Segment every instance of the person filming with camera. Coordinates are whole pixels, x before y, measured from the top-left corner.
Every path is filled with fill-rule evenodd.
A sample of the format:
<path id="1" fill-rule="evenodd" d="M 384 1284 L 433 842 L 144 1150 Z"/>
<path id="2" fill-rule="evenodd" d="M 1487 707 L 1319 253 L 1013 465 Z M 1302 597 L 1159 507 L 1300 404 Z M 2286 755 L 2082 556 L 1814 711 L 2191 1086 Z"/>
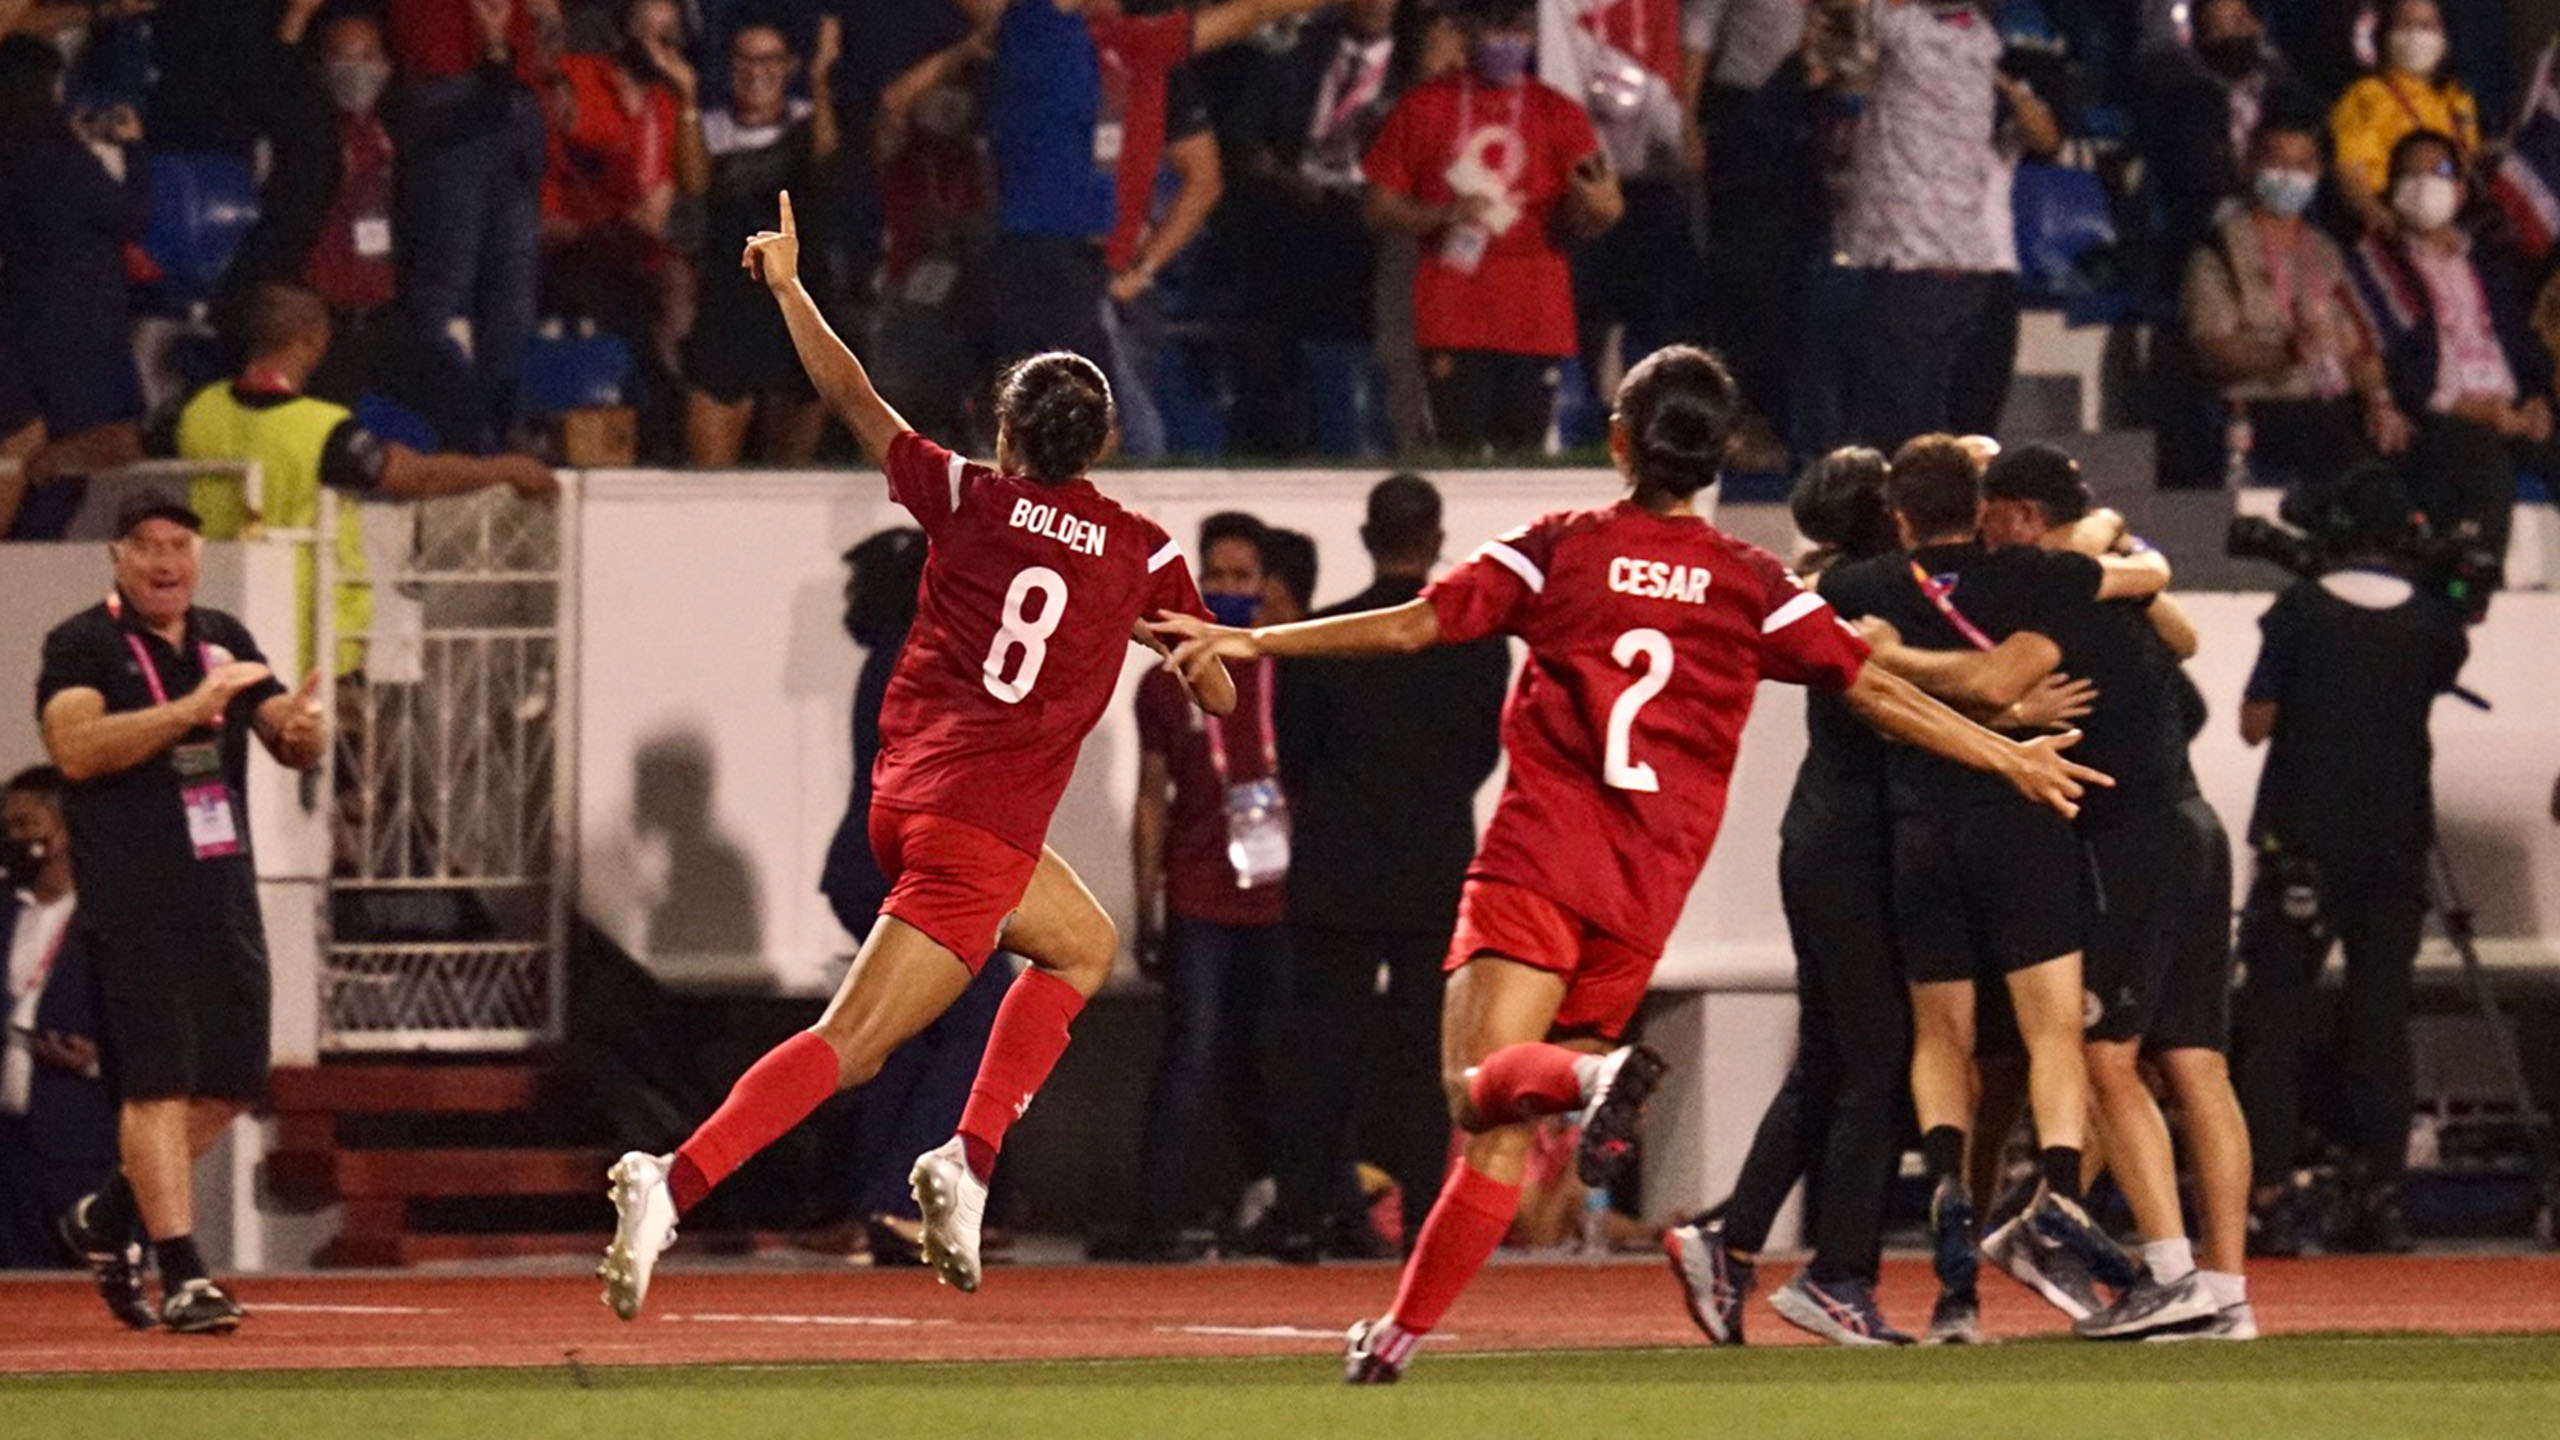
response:
<path id="1" fill-rule="evenodd" d="M 2435 697 L 2453 691 L 2468 650 L 2462 609 L 2422 564 L 2425 537 L 2401 480 L 2386 467 L 2358 466 L 2298 511 L 2326 565 L 2284 591 L 2261 621 L 2264 640 L 2239 716 L 2244 741 L 2269 746 L 2249 832 L 2257 863 L 2239 938 L 2238 1086 L 2255 1157 L 2251 1250 L 2274 1256 L 2298 1252 L 2301 1224 L 2286 1179 L 2297 1164 L 2305 1053 L 2318 978 L 2333 944 L 2344 947 L 2346 1041 L 2338 1078 L 2346 1103 L 2351 1202 L 2345 1226 L 2329 1248 L 2368 1252 L 2406 1249 L 2397 1201 L 2411 1104 L 2407 1016 L 2426 899 L 2426 862 L 2433 835 L 2430 716 Z"/>

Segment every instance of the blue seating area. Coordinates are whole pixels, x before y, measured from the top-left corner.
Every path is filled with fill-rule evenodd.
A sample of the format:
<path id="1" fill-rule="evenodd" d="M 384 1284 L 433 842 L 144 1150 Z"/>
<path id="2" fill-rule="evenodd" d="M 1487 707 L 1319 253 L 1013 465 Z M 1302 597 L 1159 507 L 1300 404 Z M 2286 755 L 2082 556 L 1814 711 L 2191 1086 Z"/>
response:
<path id="1" fill-rule="evenodd" d="M 239 156 L 222 153 L 156 152 L 151 158 L 152 215 L 143 246 L 164 274 L 157 295 L 159 309 L 182 316 L 212 299 L 240 245 L 260 215 L 260 200 L 249 161 Z"/>

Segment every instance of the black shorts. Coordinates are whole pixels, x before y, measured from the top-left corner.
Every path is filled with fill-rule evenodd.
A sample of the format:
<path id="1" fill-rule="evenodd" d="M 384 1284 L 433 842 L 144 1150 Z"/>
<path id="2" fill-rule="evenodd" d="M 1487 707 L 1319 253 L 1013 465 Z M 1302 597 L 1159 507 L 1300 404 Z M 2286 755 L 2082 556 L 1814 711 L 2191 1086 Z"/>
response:
<path id="1" fill-rule="evenodd" d="M 2203 801 L 2151 806 L 2110 827 L 2086 833 L 2092 890 L 2092 925 L 2085 966 L 2089 1020 L 2086 1033 L 2091 1041 L 2124 1042 L 2151 1036 L 2175 968 L 2196 969 L 2199 906 L 2227 916 L 2229 864 L 2219 825 Z M 2223 877 L 2222 893 L 2212 893 L 2215 873 Z M 2190 804 L 2203 811 L 2202 822 L 2189 812 Z M 2227 979 L 2227 942 L 2221 967 Z"/>
<path id="2" fill-rule="evenodd" d="M 2227 1052 L 2230 1033 L 2230 1002 L 2235 957 L 2232 936 L 2232 862 L 2227 834 L 2216 812 L 2204 798 L 2193 795 L 2177 806 L 2192 864 L 2191 887 L 2181 912 L 2171 926 L 2168 960 L 2151 1020 L 2143 1033 L 2146 1052 L 2159 1053 L 2183 1048 Z"/>
<path id="3" fill-rule="evenodd" d="M 265 1096 L 269 1062 L 271 982 L 262 924 L 253 906 L 222 906 L 187 917 L 79 917 L 87 927 L 98 979 L 104 1072 L 121 1100 L 204 1098 L 256 1103 Z"/>
<path id="4" fill-rule="evenodd" d="M 722 404 L 733 405 L 767 396 L 803 401 L 815 398 L 816 392 L 807 376 L 777 308 L 759 294 L 751 306 L 732 302 L 706 304 L 679 356 L 685 382 Z"/>
<path id="5" fill-rule="evenodd" d="M 2046 807 L 2020 802 L 1896 818 L 1894 838 L 1894 906 L 1897 944 L 1911 983 L 1991 981 L 2082 949 L 2087 927 L 2081 843 L 2068 820 Z"/>

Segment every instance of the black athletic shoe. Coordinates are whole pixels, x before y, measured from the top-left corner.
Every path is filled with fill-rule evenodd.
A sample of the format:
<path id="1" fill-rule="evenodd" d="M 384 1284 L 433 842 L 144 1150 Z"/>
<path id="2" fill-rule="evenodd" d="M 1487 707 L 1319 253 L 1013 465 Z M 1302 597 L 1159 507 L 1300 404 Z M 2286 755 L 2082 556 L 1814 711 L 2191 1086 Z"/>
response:
<path id="1" fill-rule="evenodd" d="M 226 1334 L 238 1328 L 247 1311 L 210 1279 L 188 1280 L 174 1293 L 164 1299 L 160 1322 L 174 1332 L 185 1334 Z"/>
<path id="2" fill-rule="evenodd" d="M 161 1323 L 145 1294 L 142 1246 L 128 1237 L 106 1236 L 91 1224 L 90 1216 L 98 1196 L 93 1194 L 81 1199 L 59 1219 L 58 1229 L 63 1242 L 89 1269 L 103 1303 L 116 1320 L 135 1330 L 151 1330 Z"/>
<path id="3" fill-rule="evenodd" d="M 1942 1179 L 1932 1195 L 1930 1213 L 1934 1269 L 1943 1291 L 1971 1297 L 1976 1291 L 1980 1259 L 1974 1229 L 1975 1209 L 1959 1181 L 1951 1175 Z"/>
<path id="4" fill-rule="evenodd" d="M 2129 1255 L 2111 1238 L 2101 1231 L 2079 1203 L 2049 1192 L 2025 1213 L 2028 1223 L 2038 1237 L 2076 1257 L 2094 1280 L 2120 1292 L 2131 1289 L 2140 1273 Z"/>
<path id="5" fill-rule="evenodd" d="M 2200 1273 L 2192 1271 L 2175 1282 L 2162 1283 L 2145 1274 L 2111 1306 L 2074 1323 L 2074 1332 L 2083 1338 L 2098 1340 L 2130 1340 L 2196 1327 L 2215 1320 L 2222 1309 L 2206 1291 Z"/>
<path id="6" fill-rule="evenodd" d="M 1625 1173 L 1634 1156 L 1639 1122 L 1644 1104 L 1669 1068 L 1667 1062 L 1648 1045 L 1624 1046 L 1604 1058 L 1585 1100 L 1577 1167 L 1581 1182 L 1594 1189 L 1611 1186 Z"/>
<path id="7" fill-rule="evenodd" d="M 1981 1344 L 1984 1339 L 1980 1324 L 1980 1307 L 1977 1293 L 1969 1289 L 1962 1291 L 1942 1290 L 1934 1305 L 1924 1343 L 1930 1345 Z"/>

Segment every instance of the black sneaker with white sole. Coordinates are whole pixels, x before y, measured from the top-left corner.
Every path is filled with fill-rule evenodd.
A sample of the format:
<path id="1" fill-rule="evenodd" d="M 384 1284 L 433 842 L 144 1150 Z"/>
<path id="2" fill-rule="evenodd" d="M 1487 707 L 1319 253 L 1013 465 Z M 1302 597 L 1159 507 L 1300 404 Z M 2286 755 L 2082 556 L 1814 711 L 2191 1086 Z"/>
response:
<path id="1" fill-rule="evenodd" d="M 1930 1345 L 1983 1344 L 1978 1294 L 1971 1290 L 1942 1290 L 1934 1304 L 1930 1322 L 1922 1343 Z"/>
<path id="2" fill-rule="evenodd" d="M 2035 1229 L 2028 1214 L 2021 1214 L 1984 1239 L 1981 1251 L 1983 1259 L 2042 1298 L 2077 1324 L 2105 1308 L 2106 1303 L 2085 1266 L 2072 1251 L 2046 1238 Z"/>
<path id="3" fill-rule="evenodd" d="M 2101 1340 L 2130 1340 L 2200 1322 L 2215 1316 L 2221 1308 L 2206 1290 L 2199 1272 L 2191 1271 L 2174 1282 L 2157 1282 L 2146 1272 L 2110 1306 L 2074 1323 L 2074 1332 L 2083 1338 Z"/>
<path id="4" fill-rule="evenodd" d="M 82 1198 L 60 1217 L 58 1228 L 63 1242 L 88 1267 L 102 1302 L 117 1321 L 135 1330 L 154 1330 L 162 1321 L 149 1303 L 144 1286 L 142 1245 L 131 1237 L 108 1235 L 91 1220 L 98 1196 L 93 1194 Z"/>
<path id="5" fill-rule="evenodd" d="M 1622 1047 L 1605 1057 L 1586 1099 L 1581 1119 L 1582 1132 L 1577 1160 L 1578 1175 L 1586 1186 L 1597 1189 L 1612 1185 L 1625 1173 L 1634 1156 L 1642 1108 L 1669 1068 L 1667 1063 L 1655 1050 L 1641 1044 Z"/>
<path id="6" fill-rule="evenodd" d="M 185 1334 L 226 1334 L 236 1329 L 248 1312 L 210 1279 L 193 1279 L 186 1282 L 164 1299 L 160 1320 L 163 1325 L 175 1332 Z"/>

